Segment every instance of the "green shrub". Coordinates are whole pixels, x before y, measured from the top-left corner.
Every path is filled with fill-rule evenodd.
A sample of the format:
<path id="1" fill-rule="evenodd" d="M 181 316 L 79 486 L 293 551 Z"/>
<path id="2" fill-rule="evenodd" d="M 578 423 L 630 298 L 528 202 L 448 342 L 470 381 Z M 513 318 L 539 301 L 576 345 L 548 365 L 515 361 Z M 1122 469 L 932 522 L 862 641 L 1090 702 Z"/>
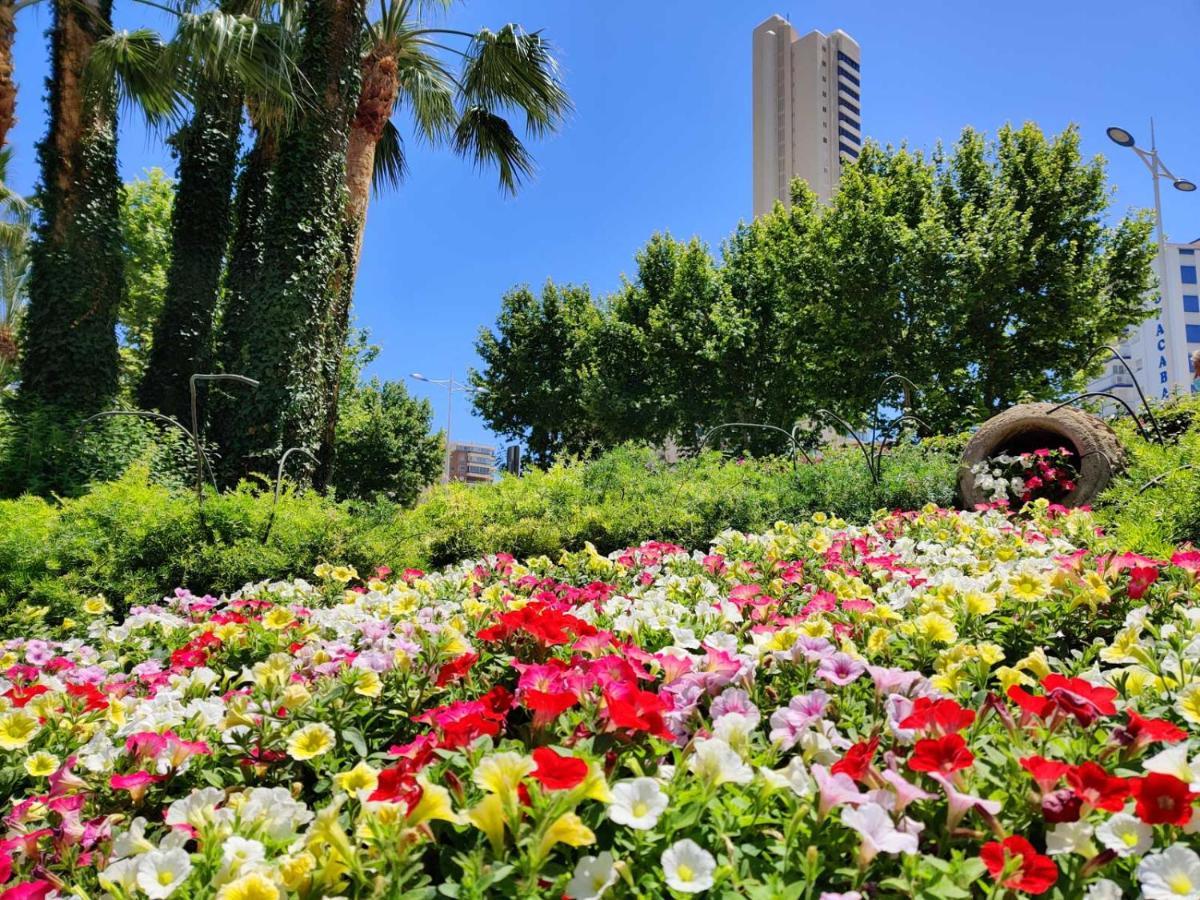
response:
<path id="1" fill-rule="evenodd" d="M 1200 398 L 1191 397 L 1155 409 L 1167 440 L 1164 446 L 1142 439 L 1128 417 L 1113 423 L 1125 446 L 1129 457 L 1129 466 L 1100 499 L 1097 509 L 1100 519 L 1123 547 L 1156 556 L 1169 555 L 1173 547 L 1186 542 L 1200 542 Z"/>
<path id="2" fill-rule="evenodd" d="M 305 576 L 322 560 L 348 563 L 365 572 L 375 565 L 431 567 L 502 550 L 520 556 L 551 554 L 591 542 L 603 553 L 653 538 L 699 548 L 724 529 L 756 530 L 822 510 L 862 522 L 877 508 L 951 503 L 955 457 L 908 444 L 886 454 L 882 484 L 875 490 L 857 449 L 832 449 L 818 465 L 796 465 L 777 460 L 728 461 L 713 453 L 670 466 L 646 448 L 623 447 L 591 462 L 567 462 L 479 488 L 458 484 L 434 489 L 423 504 L 410 511 L 382 500 L 371 504 L 330 501 L 314 493 L 285 491 L 272 524 L 272 494 L 268 486 L 246 483 L 220 497 L 207 492 L 202 522 L 192 492 L 152 481 L 144 463 L 79 497 L 50 501 L 30 496 L 0 502 L 0 634 L 13 633 L 24 616 L 43 614 L 56 621 L 81 616 L 80 603 L 98 593 L 119 609 L 156 599 L 179 585 L 200 592 L 231 591 L 252 580 Z"/>

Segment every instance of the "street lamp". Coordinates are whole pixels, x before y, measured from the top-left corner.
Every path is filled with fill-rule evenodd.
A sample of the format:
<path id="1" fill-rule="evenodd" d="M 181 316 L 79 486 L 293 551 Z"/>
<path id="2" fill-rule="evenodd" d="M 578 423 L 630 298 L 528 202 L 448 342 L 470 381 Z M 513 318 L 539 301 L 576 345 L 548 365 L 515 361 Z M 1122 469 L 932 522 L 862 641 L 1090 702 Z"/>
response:
<path id="1" fill-rule="evenodd" d="M 1175 365 L 1175 341 L 1182 330 L 1176 321 L 1181 311 L 1176 309 L 1170 298 L 1167 274 L 1166 244 L 1162 217 L 1160 179 L 1168 179 L 1176 190 L 1187 193 L 1196 191 L 1197 185 L 1189 180 L 1176 177 L 1162 161 L 1157 152 L 1153 119 L 1150 120 L 1151 146 L 1148 151 L 1137 146 L 1134 136 L 1124 128 L 1113 126 L 1106 129 L 1107 137 L 1118 145 L 1133 150 L 1152 175 L 1154 190 L 1154 208 L 1158 250 L 1160 299 L 1165 310 L 1166 326 L 1172 340 L 1168 348 L 1168 357 L 1172 360 L 1171 369 L 1174 374 L 1179 367 Z"/>
<path id="2" fill-rule="evenodd" d="M 451 477 L 451 420 L 453 392 L 472 393 L 485 393 L 487 389 L 456 381 L 452 375 L 443 379 L 429 378 L 420 373 L 411 373 L 410 377 L 417 381 L 426 383 L 447 386 L 447 408 L 446 441 L 444 469 L 444 483 L 449 484 Z"/>

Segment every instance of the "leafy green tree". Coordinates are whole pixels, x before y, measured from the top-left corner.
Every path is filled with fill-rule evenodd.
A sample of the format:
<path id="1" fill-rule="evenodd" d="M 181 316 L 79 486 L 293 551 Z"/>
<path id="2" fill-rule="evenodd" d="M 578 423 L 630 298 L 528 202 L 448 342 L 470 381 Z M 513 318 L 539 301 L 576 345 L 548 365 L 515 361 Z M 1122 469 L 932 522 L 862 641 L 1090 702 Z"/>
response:
<path id="1" fill-rule="evenodd" d="M 724 422 L 747 422 L 815 431 L 831 422 L 820 410 L 829 410 L 857 428 L 868 425 L 884 377 L 897 372 L 916 382 L 916 390 L 896 381 L 882 399 L 889 407 L 914 411 L 936 431 L 959 430 L 1023 399 L 1059 398 L 1081 384 L 1092 351 L 1145 317 L 1153 254 L 1148 219 L 1143 214 L 1106 224 L 1109 200 L 1102 160 L 1083 160 L 1074 127 L 1051 139 L 1031 124 L 1002 128 L 992 140 L 968 128 L 949 152 L 939 147 L 931 155 L 868 144 L 857 162 L 845 168 L 838 192 L 828 206 L 819 205 L 803 183 L 794 185 L 792 205 L 738 226 L 717 263 L 702 244 L 656 235 L 637 256 L 637 277 L 578 317 L 588 328 L 555 330 L 530 296 L 504 307 L 495 332 L 482 335 L 478 349 L 486 364 L 476 405 L 494 430 L 536 446 L 535 456 L 549 457 L 571 446 L 563 431 L 586 435 L 595 447 L 635 438 L 694 446 L 702 432 Z M 749 431 L 728 441 L 757 450 L 782 450 L 786 441 Z M 544 379 L 552 377 L 556 396 L 573 398 L 565 413 L 551 405 Z M 569 416 L 571 425 L 549 426 Z"/>
<path id="2" fill-rule="evenodd" d="M 471 396 L 476 409 L 492 430 L 524 444 L 531 460 L 546 464 L 560 453 L 587 453 L 604 439 L 585 403 L 584 385 L 591 368 L 591 333 L 600 325 L 601 315 L 586 286 L 558 285 L 548 281 L 538 297 L 527 287 L 514 288 L 504 296 L 500 315 L 494 330 L 481 329 L 475 347 L 484 364 L 483 371 L 473 376 L 475 383 L 487 389 Z"/>
<path id="3" fill-rule="evenodd" d="M 432 409 L 428 400 L 411 397 L 401 382 L 372 379 L 344 392 L 337 428 L 337 451 L 339 462 L 333 487 L 339 497 L 369 499 L 380 496 L 406 506 L 413 504 L 423 489 L 437 480 L 443 469 L 444 435 L 430 433 Z"/>
<path id="4" fill-rule="evenodd" d="M 149 358 L 153 331 L 161 311 L 171 257 L 171 226 L 176 184 L 159 168 L 146 171 L 145 177 L 124 184 L 120 214 L 121 237 L 125 266 L 124 290 L 118 316 L 123 342 L 122 353 L 129 383 L 136 384 L 140 379 Z"/>

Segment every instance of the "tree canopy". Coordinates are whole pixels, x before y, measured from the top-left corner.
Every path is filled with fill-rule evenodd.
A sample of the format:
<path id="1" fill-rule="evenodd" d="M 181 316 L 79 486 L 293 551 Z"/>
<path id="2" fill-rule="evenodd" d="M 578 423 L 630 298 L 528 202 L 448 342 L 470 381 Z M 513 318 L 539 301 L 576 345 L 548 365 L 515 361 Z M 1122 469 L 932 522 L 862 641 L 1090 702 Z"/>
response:
<path id="1" fill-rule="evenodd" d="M 1055 399 L 1082 384 L 1092 351 L 1146 317 L 1154 254 L 1148 217 L 1136 215 L 1108 223 L 1109 196 L 1102 159 L 1083 160 L 1075 127 L 1049 139 L 1034 124 L 1002 127 L 993 138 L 967 128 L 953 146 L 928 153 L 868 144 L 857 162 L 845 168 L 838 193 L 823 207 L 800 181 L 793 186 L 792 205 L 738 226 L 717 259 L 704 244 L 656 233 L 635 257 L 635 274 L 608 298 L 547 282 L 539 300 L 525 287 L 505 294 L 497 325 L 480 333 L 477 408 L 491 429 L 521 442 L 540 460 L 636 438 L 694 447 L 703 431 L 723 422 L 820 426 L 825 408 L 857 426 L 864 424 L 885 375 L 899 372 L 919 386 L 915 393 L 896 382 L 884 403 L 911 407 L 934 431 L 961 429 L 1023 399 Z M 775 438 L 747 434 L 745 446 L 778 448 Z M 574 298 L 567 316 L 563 296 Z"/>

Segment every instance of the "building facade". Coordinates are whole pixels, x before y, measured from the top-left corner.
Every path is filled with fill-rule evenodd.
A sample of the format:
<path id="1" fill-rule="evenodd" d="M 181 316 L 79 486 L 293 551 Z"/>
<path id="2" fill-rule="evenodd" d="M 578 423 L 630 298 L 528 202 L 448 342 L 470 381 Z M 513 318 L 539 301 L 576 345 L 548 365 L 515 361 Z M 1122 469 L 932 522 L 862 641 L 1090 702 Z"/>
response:
<path id="1" fill-rule="evenodd" d="M 496 478 L 496 448 L 492 446 L 452 442 L 450 455 L 449 476 L 450 480 L 474 484 L 492 483 Z"/>
<path id="2" fill-rule="evenodd" d="M 753 216 L 769 213 L 777 200 L 790 205 L 790 182 L 797 177 L 806 181 L 821 202 L 828 203 L 837 189 L 843 158 L 857 159 L 862 146 L 861 105 L 861 57 L 859 45 L 841 29 L 827 35 L 815 30 L 800 37 L 787 20 L 775 14 L 753 29 Z"/>
<path id="3" fill-rule="evenodd" d="M 1165 244 L 1165 260 L 1159 260 L 1156 271 L 1164 273 L 1164 288 L 1154 300 L 1152 316 L 1131 331 L 1117 348 L 1133 370 L 1146 396 L 1153 400 L 1166 400 L 1175 395 L 1200 392 L 1200 385 L 1195 374 L 1200 357 L 1200 280 L 1197 273 L 1200 266 L 1200 240 L 1185 244 Z M 1136 390 L 1125 368 L 1114 360 L 1106 364 L 1103 373 L 1088 386 L 1088 390 L 1110 392 L 1137 408 L 1138 399 Z"/>

